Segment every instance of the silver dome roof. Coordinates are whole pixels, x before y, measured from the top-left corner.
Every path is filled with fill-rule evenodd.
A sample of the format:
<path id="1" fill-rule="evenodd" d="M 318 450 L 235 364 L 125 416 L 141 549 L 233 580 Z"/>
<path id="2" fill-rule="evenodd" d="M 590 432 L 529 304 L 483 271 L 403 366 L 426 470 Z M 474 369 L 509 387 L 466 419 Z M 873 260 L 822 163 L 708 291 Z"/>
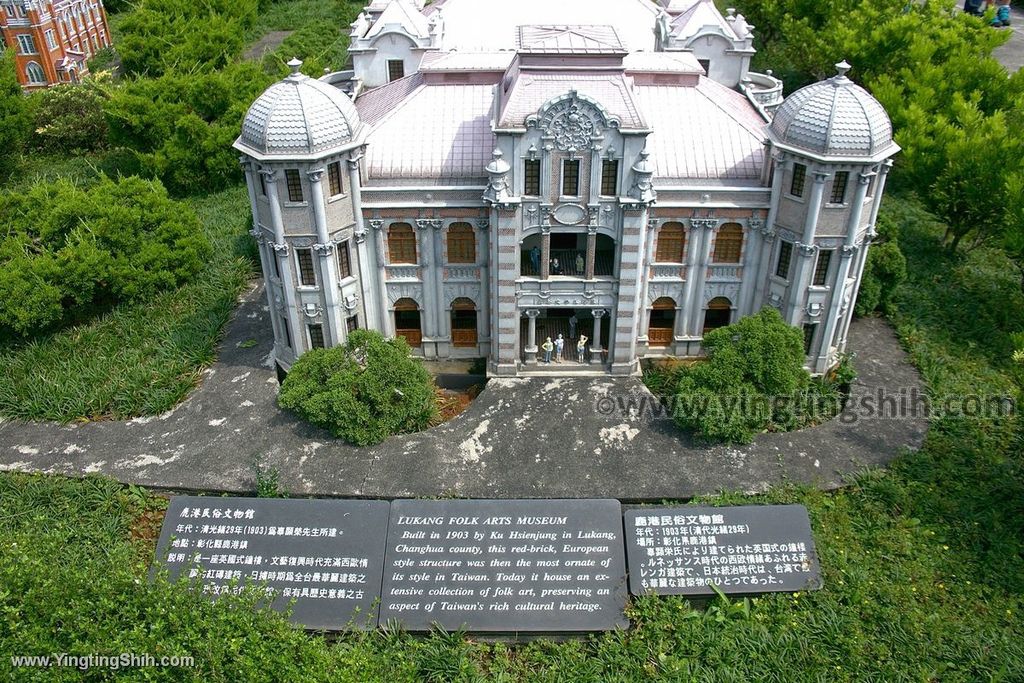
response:
<path id="1" fill-rule="evenodd" d="M 355 105 L 347 95 L 333 86 L 300 73 L 301 60 L 293 59 L 289 64 L 293 72 L 281 81 L 271 86 L 252 104 L 243 121 L 241 135 L 234 144 L 236 148 L 259 157 L 282 156 L 286 157 L 316 156 L 352 142 L 359 131 L 360 123 Z"/>
<path id="2" fill-rule="evenodd" d="M 843 62 L 836 65 L 838 72 L 836 76 L 804 87 L 786 98 L 775 114 L 769 127 L 769 133 L 774 142 L 782 146 L 824 157 L 853 158 L 882 158 L 890 156 L 900 149 L 892 140 L 892 125 L 884 108 L 873 96 L 845 75 L 851 66 Z"/>

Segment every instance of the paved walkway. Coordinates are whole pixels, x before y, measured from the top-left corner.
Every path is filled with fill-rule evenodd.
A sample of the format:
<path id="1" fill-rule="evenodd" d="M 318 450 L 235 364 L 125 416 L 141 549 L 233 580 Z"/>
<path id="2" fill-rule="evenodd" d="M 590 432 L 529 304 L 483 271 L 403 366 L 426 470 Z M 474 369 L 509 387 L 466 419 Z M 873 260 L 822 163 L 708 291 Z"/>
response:
<path id="1" fill-rule="evenodd" d="M 1010 73 L 1017 71 L 1024 65 L 1024 12 L 1011 5 L 1011 27 L 994 30 L 1010 31 L 1011 35 L 1007 42 L 993 52 L 993 56 L 1004 65 Z"/>
<path id="2" fill-rule="evenodd" d="M 655 403 L 639 379 L 598 378 L 493 380 L 461 416 L 428 432 L 392 438 L 376 447 L 352 448 L 276 408 L 277 381 L 268 364 L 271 341 L 262 287 L 248 291 L 228 328 L 218 361 L 207 372 L 202 386 L 172 412 L 156 417 L 63 426 L 41 423 L 0 423 L 0 469 L 75 475 L 102 473 L 127 483 L 173 489 L 245 492 L 254 490 L 254 461 L 279 469 L 282 488 L 294 494 L 382 497 L 430 496 L 505 497 L 613 497 L 628 500 L 680 498 L 723 490 L 759 491 L 789 480 L 832 488 L 867 466 L 886 464 L 904 448 L 920 445 L 927 423 L 913 419 L 877 419 L 848 426 L 837 419 L 816 428 L 788 434 L 764 434 L 748 447 L 700 447 L 679 434 L 670 421 L 638 408 L 605 416 L 609 399 Z M 921 386 L 891 330 L 879 319 L 858 320 L 850 333 L 860 373 L 854 396 L 873 395 L 881 386 L 893 391 Z M 246 340 L 257 340 L 257 346 L 244 348 Z"/>

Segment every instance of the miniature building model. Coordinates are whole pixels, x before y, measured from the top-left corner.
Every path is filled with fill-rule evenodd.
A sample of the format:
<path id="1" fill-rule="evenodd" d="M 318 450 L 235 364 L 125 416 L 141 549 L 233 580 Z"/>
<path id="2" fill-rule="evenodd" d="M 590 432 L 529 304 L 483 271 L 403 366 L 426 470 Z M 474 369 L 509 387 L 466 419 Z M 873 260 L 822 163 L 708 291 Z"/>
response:
<path id="1" fill-rule="evenodd" d="M 27 89 L 43 88 L 60 83 L 77 82 L 87 71 L 86 63 L 95 53 L 111 44 L 105 11 L 101 0 L 0 0 L 0 28 L 5 44 L 14 54 L 19 81 Z"/>
<path id="2" fill-rule="evenodd" d="M 842 353 L 892 154 L 897 153 L 888 116 L 878 102 L 846 76 L 845 62 L 833 78 L 803 88 L 782 101 L 781 84 L 769 74 L 748 73 L 753 28 L 732 11 L 724 18 L 709 0 L 664 0 L 664 8 L 641 0 L 519 0 L 513 3 L 441 0 L 425 7 L 411 0 L 375 0 L 352 26 L 354 73 L 345 85 L 356 101 L 337 88 L 337 74 L 316 80 L 295 72 L 270 88 L 252 105 L 235 146 L 242 153 L 275 334 L 275 359 L 284 371 L 307 349 L 339 344 L 358 326 L 402 336 L 424 358 L 487 358 L 489 375 L 512 376 L 537 372 L 538 341 L 561 333 L 573 350 L 579 334 L 587 335 L 589 369 L 618 375 L 636 373 L 641 358 L 700 355 L 703 333 L 771 305 L 805 334 L 808 370 L 824 373 Z"/>

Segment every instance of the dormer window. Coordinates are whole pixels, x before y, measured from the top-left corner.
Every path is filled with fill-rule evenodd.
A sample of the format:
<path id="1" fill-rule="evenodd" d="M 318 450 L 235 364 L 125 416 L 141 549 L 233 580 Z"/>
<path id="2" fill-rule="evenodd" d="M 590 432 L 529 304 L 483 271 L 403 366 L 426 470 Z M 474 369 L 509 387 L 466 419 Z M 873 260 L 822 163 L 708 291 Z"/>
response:
<path id="1" fill-rule="evenodd" d="M 563 160 L 562 165 L 562 188 L 561 195 L 566 196 L 575 197 L 579 195 L 579 184 L 580 164 L 580 160 Z"/>
<path id="2" fill-rule="evenodd" d="M 404 61 L 400 59 L 398 60 L 387 60 L 388 76 L 389 82 L 403 78 L 405 74 L 404 71 Z"/>

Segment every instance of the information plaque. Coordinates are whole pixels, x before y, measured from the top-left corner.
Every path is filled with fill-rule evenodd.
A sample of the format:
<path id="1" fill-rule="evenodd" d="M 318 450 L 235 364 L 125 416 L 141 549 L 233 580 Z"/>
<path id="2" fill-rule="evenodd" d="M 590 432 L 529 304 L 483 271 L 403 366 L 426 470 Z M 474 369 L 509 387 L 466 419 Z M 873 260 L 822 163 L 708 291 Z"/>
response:
<path id="1" fill-rule="evenodd" d="M 822 583 L 807 511 L 803 505 L 762 505 L 726 507 L 647 507 L 628 509 L 625 514 L 625 524 L 630 592 L 636 595 L 651 593 L 666 595 L 713 595 L 712 583 L 726 594 L 751 594 L 798 591 L 821 588 Z"/>
<path id="2" fill-rule="evenodd" d="M 200 583 L 204 592 L 212 596 L 239 591 L 247 584 L 265 589 L 274 609 L 282 610 L 292 604 L 291 621 L 309 629 L 339 630 L 348 627 L 375 628 L 383 565 L 384 543 L 390 506 L 387 501 L 325 500 L 301 500 L 180 496 L 171 498 L 158 544 L 156 558 L 168 571 L 172 580 L 184 575 Z"/>
<path id="3" fill-rule="evenodd" d="M 398 500 L 393 502 L 388 532 L 380 617 L 381 625 L 394 621 L 411 631 L 427 631 L 435 624 L 445 629 L 492 633 L 546 633 L 608 630 L 629 627 L 623 611 L 627 597 L 620 502 L 613 500 Z"/>

